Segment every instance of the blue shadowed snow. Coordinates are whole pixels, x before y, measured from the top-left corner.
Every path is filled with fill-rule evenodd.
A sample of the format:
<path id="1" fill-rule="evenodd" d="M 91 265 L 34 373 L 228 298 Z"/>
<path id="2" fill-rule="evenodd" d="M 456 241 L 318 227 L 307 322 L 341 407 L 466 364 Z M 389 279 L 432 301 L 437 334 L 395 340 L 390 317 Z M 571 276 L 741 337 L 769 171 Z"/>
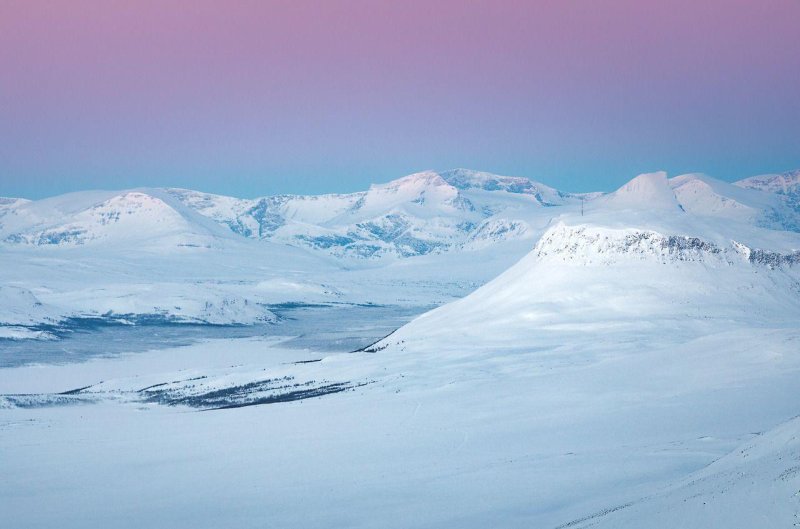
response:
<path id="1" fill-rule="evenodd" d="M 205 339 L 242 338 L 258 336 L 284 336 L 289 338 L 283 345 L 287 347 L 302 349 L 308 348 L 323 352 L 347 352 L 367 346 L 408 322 L 417 315 L 429 310 L 431 306 L 337 305 L 312 305 L 300 303 L 285 303 L 268 307 L 280 318 L 279 323 L 251 325 L 213 325 L 175 322 L 161 317 L 140 317 L 126 323 L 99 318 L 72 318 L 63 327 L 43 329 L 57 336 L 57 340 L 20 340 L 0 339 L 0 368 L 13 367 L 37 363 L 65 363 L 86 361 L 91 358 L 177 346 L 189 345 Z"/>

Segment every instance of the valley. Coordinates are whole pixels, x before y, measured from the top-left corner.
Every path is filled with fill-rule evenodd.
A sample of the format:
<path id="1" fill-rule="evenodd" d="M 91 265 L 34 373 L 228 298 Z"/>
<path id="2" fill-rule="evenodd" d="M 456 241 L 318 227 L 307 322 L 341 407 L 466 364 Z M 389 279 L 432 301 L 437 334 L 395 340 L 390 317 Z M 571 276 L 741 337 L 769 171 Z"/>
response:
<path id="1" fill-rule="evenodd" d="M 621 527 L 668 528 L 726 519 L 726 527 L 791 526 L 800 514 L 796 398 L 800 391 L 800 213 L 794 200 L 800 173 L 760 176 L 732 184 L 701 175 L 642 174 L 612 193 L 569 194 L 525 179 L 458 170 L 419 173 L 351 195 L 238 199 L 170 189 L 82 194 L 32 202 L 5 199 L 0 207 L 0 452 L 0 506 L 10 526 L 322 527 L 420 527 Z"/>

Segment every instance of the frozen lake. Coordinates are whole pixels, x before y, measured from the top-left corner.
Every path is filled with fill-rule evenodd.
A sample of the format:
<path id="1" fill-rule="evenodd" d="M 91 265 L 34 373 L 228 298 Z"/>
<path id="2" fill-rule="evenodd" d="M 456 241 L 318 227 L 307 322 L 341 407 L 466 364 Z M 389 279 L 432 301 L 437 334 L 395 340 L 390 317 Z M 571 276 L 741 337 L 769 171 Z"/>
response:
<path id="1" fill-rule="evenodd" d="M 427 306 L 367 305 L 339 304 L 321 305 L 283 304 L 268 307 L 281 318 L 277 323 L 254 325 L 214 325 L 150 321 L 133 325 L 98 319 L 75 319 L 53 333 L 60 337 L 56 340 L 20 340 L 0 339 L 0 368 L 37 364 L 81 362 L 92 358 L 193 344 L 201 340 L 212 339 L 275 336 L 291 337 L 282 345 L 289 348 L 312 349 L 322 352 L 348 352 L 369 345 L 432 307 Z"/>

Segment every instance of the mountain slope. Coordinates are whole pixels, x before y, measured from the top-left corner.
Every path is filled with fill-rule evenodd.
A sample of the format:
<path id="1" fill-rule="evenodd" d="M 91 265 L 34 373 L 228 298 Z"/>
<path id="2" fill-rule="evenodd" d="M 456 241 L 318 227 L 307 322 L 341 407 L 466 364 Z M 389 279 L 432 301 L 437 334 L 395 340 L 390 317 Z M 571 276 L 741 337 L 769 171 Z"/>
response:
<path id="1" fill-rule="evenodd" d="M 776 195 L 788 209 L 792 210 L 795 214 L 800 214 L 800 169 L 779 174 L 774 174 L 755 176 L 738 181 L 734 185 L 744 188 L 758 190 Z M 796 221 L 791 229 L 795 231 L 800 231 L 800 222 Z"/>
<path id="2" fill-rule="evenodd" d="M 665 172 L 657 172 L 637 176 L 614 192 L 597 200 L 602 206 L 611 209 L 633 209 L 646 208 L 650 210 L 657 210 L 674 211 L 681 208 L 675 195 L 671 189 Z"/>
<path id="3" fill-rule="evenodd" d="M 791 171 L 780 174 L 770 174 L 754 176 L 737 181 L 733 184 L 743 188 L 752 189 L 756 189 L 767 192 L 785 195 L 790 195 L 796 193 L 800 188 L 800 169 Z"/>
<path id="4" fill-rule="evenodd" d="M 661 175 L 623 187 L 623 199 L 596 200 L 583 217 L 566 214 L 542 235 L 533 250 L 510 269 L 462 299 L 426 313 L 365 350 L 389 363 L 401 363 L 403 380 L 412 388 L 425 385 L 427 378 L 440 374 L 433 398 L 445 398 L 468 386 L 455 401 L 465 408 L 460 426 L 478 416 L 489 422 L 496 415 L 507 417 L 500 447 L 521 443 L 516 454 L 504 456 L 512 468 L 505 478 L 529 485 L 527 503 L 508 507 L 512 500 L 497 500 L 508 512 L 531 507 L 509 525 L 545 527 L 706 527 L 724 519 L 731 527 L 779 526 L 796 515 L 796 422 L 736 451 L 704 470 L 699 470 L 757 432 L 797 414 L 797 404 L 785 396 L 794 394 L 800 361 L 797 323 L 800 319 L 800 234 L 754 226 L 749 217 L 732 221 L 710 215 L 713 209 L 679 208 L 681 192 L 669 197 L 670 183 Z M 570 499 L 536 496 L 537 489 L 571 491 Z M 536 452 L 551 444 L 561 450 L 549 456 Z M 580 460 L 583 441 L 591 444 Z M 695 178 L 674 182 L 678 187 Z M 656 199 L 662 207 L 648 208 Z"/>
<path id="5" fill-rule="evenodd" d="M 669 219 L 673 224 L 682 223 L 688 227 L 692 223 L 714 224 L 715 220 L 721 229 L 731 231 L 726 225 L 731 222 L 738 223 L 741 231 L 749 232 L 752 227 L 764 228 L 769 230 L 800 232 L 800 210 L 791 207 L 784 198 L 759 187 L 743 187 L 738 184 L 732 184 L 698 173 L 680 175 L 669 179 L 664 171 L 638 176 L 614 192 L 591 199 L 587 204 L 587 210 L 608 212 L 627 211 L 625 219 L 638 222 L 657 223 L 658 219 Z M 687 212 L 690 216 L 680 215 Z"/>
<path id="6" fill-rule="evenodd" d="M 133 190 L 120 193 L 108 192 L 90 192 L 74 193 L 34 202 L 18 203 L 5 211 L 0 228 L 0 235 L 5 243 L 35 246 L 72 246 L 90 244 L 128 244 L 135 240 L 138 244 L 155 245 L 165 248 L 174 247 L 208 246 L 218 238 L 230 238 L 229 234 L 204 217 L 185 207 L 159 190 Z"/>
<path id="7" fill-rule="evenodd" d="M 521 177 L 498 176 L 490 173 L 463 169 L 455 169 L 440 173 L 443 180 L 460 190 L 479 189 L 486 191 L 504 191 L 510 193 L 532 195 L 536 202 L 544 206 L 564 205 L 572 195 L 566 194 L 543 184 Z"/>
<path id="8" fill-rule="evenodd" d="M 575 520 L 569 527 L 582 528 L 647 529 L 685 527 L 723 527 L 731 529 L 749 529 L 755 527 L 797 527 L 800 514 L 800 503 L 797 498 L 800 485 L 800 419 L 795 418 L 754 438 L 702 470 L 694 473 L 672 486 L 649 497 Z"/>
<path id="9" fill-rule="evenodd" d="M 786 325 L 800 319 L 800 252 L 755 252 L 734 240 L 724 247 L 697 237 L 680 234 L 665 234 L 645 229 L 620 229 L 591 226 L 558 224 L 546 232 L 533 251 L 512 268 L 467 297 L 418 318 L 375 347 L 407 349 L 441 347 L 447 349 L 468 348 L 522 349 L 552 345 L 566 339 L 582 341 L 591 349 L 593 339 L 599 332 L 626 342 L 625 347 L 634 347 L 639 340 L 649 342 L 674 339 L 670 332 L 680 330 L 682 337 L 696 336 L 715 328 L 733 325 L 749 325 L 757 322 Z"/>

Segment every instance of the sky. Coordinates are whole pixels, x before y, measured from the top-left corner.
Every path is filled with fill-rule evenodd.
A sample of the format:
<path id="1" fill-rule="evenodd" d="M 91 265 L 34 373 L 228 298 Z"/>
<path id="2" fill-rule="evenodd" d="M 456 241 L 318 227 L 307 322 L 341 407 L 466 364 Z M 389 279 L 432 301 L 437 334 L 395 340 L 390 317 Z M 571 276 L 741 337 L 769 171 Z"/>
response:
<path id="1" fill-rule="evenodd" d="M 350 192 L 418 171 L 462 167 L 533 178 L 566 191 L 612 190 L 637 174 L 661 169 L 673 174 L 699 171 L 730 181 L 750 175 L 800 169 L 800 0 L 525 0 L 400 0 L 253 0 L 129 0 L 0 0 L 0 196 L 42 197 L 84 189 L 119 189 L 144 186 L 174 186 L 245 197 L 284 193 Z"/>

